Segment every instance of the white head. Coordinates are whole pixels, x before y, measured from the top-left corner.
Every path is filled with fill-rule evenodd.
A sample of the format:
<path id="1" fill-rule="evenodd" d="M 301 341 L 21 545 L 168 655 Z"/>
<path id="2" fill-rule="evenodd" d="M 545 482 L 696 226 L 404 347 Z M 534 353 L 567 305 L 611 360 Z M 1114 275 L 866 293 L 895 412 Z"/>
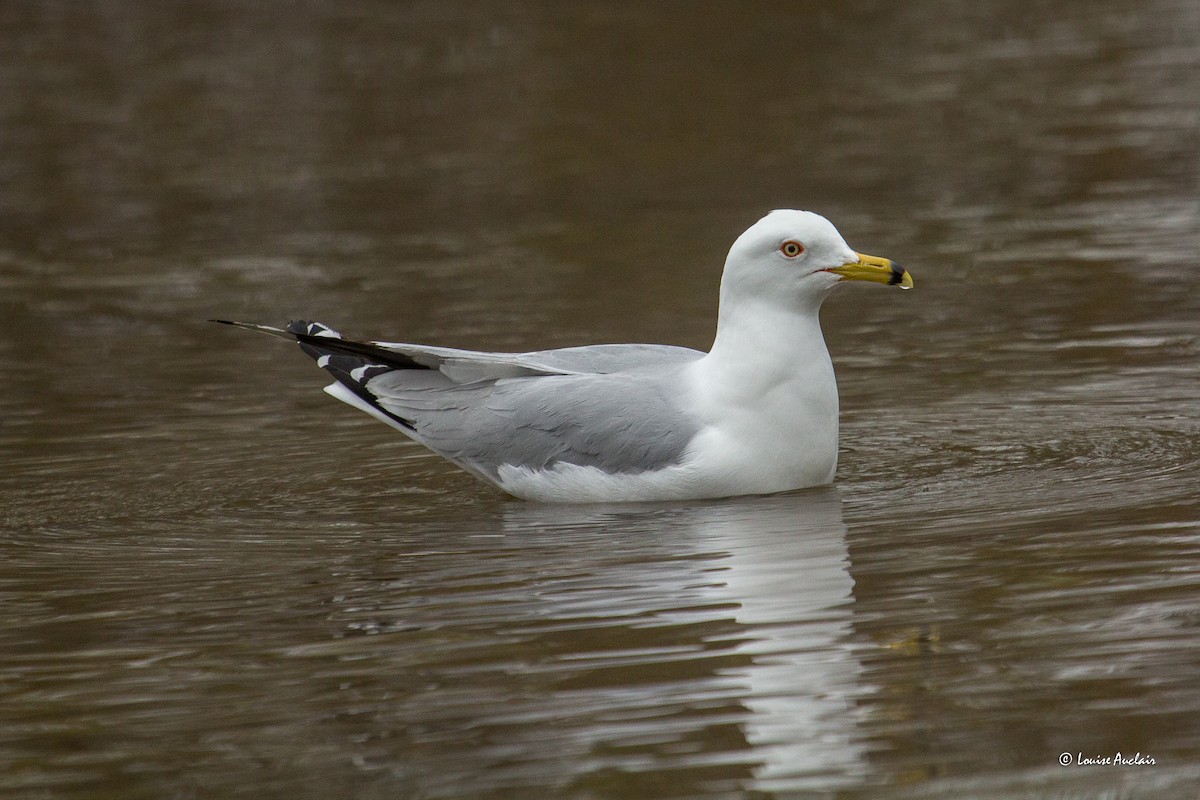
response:
<path id="1" fill-rule="evenodd" d="M 722 302 L 744 302 L 750 298 L 772 301 L 802 309 L 816 309 L 837 283 L 843 280 L 866 280 L 910 288 L 913 282 L 905 270 L 889 260 L 860 254 L 851 249 L 831 222 L 818 214 L 797 210 L 776 210 L 761 219 L 737 238 L 729 252 L 722 281 Z"/>

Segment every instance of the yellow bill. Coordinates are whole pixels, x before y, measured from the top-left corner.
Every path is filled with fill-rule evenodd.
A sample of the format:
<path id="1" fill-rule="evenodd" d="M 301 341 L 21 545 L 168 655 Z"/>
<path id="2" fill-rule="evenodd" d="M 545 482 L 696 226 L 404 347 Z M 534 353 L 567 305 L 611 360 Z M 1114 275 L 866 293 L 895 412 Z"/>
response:
<path id="1" fill-rule="evenodd" d="M 904 289 L 910 289 L 914 287 L 913 279 L 906 269 L 889 259 L 857 253 L 859 260 L 855 262 L 851 262 L 826 270 L 840 276 L 844 280 L 859 280 L 876 282 L 888 285 L 897 285 Z"/>

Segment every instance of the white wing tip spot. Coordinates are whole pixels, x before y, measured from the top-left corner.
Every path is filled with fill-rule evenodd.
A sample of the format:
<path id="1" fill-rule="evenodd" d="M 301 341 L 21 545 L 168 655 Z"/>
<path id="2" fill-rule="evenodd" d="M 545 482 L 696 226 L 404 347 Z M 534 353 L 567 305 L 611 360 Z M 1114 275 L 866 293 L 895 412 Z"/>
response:
<path id="1" fill-rule="evenodd" d="M 378 369 L 387 369 L 386 365 L 370 364 L 366 364 L 350 371 L 350 376 L 356 381 L 361 383 L 368 379 L 367 371 Z"/>

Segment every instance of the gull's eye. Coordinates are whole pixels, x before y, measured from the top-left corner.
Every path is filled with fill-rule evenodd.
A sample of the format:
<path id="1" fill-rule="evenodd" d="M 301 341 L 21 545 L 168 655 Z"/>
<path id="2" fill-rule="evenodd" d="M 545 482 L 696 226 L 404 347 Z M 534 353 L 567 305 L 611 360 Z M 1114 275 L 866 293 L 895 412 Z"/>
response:
<path id="1" fill-rule="evenodd" d="M 793 240 L 788 240 L 783 243 L 780 248 L 780 252 L 788 258 L 793 258 L 797 257 L 805 252 L 805 248 L 800 242 Z"/>

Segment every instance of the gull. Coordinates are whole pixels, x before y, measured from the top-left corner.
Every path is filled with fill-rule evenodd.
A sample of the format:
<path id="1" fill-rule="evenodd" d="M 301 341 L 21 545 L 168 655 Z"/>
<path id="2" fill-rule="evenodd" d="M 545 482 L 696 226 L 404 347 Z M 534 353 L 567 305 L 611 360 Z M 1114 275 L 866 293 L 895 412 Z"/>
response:
<path id="1" fill-rule="evenodd" d="M 776 209 L 738 236 L 727 256 L 720 285 L 716 335 L 709 351 L 654 344 L 605 344 L 517 353 L 482 352 L 416 344 L 351 340 L 320 322 L 292 321 L 283 328 L 225 320 L 212 320 L 293 340 L 335 380 L 324 391 L 373 416 L 478 477 L 521 499 L 544 502 L 608 502 L 684 500 L 778 493 L 832 483 L 837 465 L 839 400 L 834 371 L 818 319 L 822 302 L 840 282 L 863 281 L 912 288 L 910 273 L 892 260 L 855 253 L 828 219 L 808 211 Z"/>

